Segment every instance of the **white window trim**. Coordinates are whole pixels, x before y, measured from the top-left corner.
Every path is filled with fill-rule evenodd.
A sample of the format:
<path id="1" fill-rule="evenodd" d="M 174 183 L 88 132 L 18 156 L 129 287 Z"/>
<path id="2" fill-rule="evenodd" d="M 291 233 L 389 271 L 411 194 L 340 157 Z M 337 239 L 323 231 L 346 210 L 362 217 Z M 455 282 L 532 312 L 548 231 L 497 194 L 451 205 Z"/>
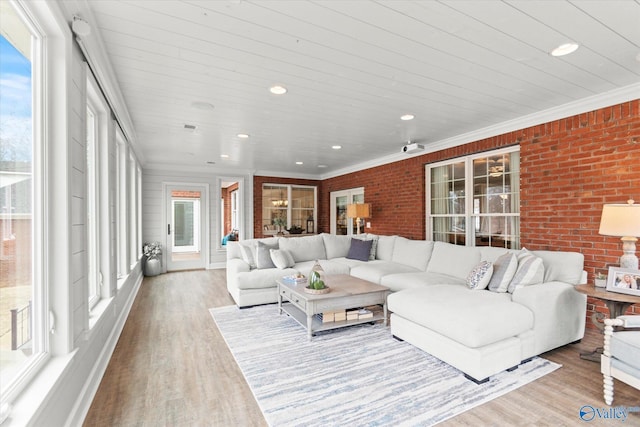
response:
<path id="1" fill-rule="evenodd" d="M 318 203 L 317 199 L 318 187 L 310 185 L 284 184 L 278 183 L 263 183 L 262 185 L 263 193 L 265 186 L 281 187 L 286 190 L 288 203 L 287 206 L 287 223 L 286 227 L 287 229 L 291 228 L 292 210 L 292 188 L 299 188 L 314 189 L 314 205 L 313 209 L 314 227 L 314 231 L 317 230 L 317 219 Z M 272 230 L 264 230 L 261 232 L 265 235 L 276 235 L 278 231 Z M 261 199 L 261 212 L 264 208 L 263 202 Z"/>
<path id="2" fill-rule="evenodd" d="M 481 214 L 483 215 L 473 214 L 473 197 L 469 197 L 473 194 L 473 179 L 468 179 L 473 177 L 473 168 L 472 164 L 475 159 L 511 153 L 520 151 L 520 146 L 511 146 L 490 151 L 486 151 L 469 155 L 446 160 L 425 165 L 425 220 L 426 240 L 433 240 L 433 231 L 431 209 L 431 193 L 430 172 L 431 168 L 464 162 L 465 166 L 465 212 L 464 216 L 466 220 L 465 235 L 465 246 L 475 246 L 474 232 L 475 233 L 474 227 L 469 226 L 474 223 L 474 218 L 481 216 L 486 217 L 494 216 L 499 217 L 520 217 L 520 213 Z M 452 216 L 456 217 L 462 215 L 452 214 L 446 216 Z"/>

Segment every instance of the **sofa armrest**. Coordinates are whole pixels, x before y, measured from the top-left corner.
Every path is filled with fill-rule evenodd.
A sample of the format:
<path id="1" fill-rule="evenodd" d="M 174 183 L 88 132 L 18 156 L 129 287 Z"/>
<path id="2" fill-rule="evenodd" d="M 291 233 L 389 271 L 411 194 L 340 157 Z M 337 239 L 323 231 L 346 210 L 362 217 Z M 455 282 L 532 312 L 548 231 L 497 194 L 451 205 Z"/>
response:
<path id="1" fill-rule="evenodd" d="M 583 338 L 586 319 L 586 295 L 575 290 L 574 286 L 563 282 L 555 281 L 523 287 L 515 290 L 512 296 L 512 301 L 524 305 L 534 313 L 534 326 L 536 354 L 544 352 Z"/>
<path id="2" fill-rule="evenodd" d="M 227 275 L 232 274 L 234 275 L 241 272 L 249 272 L 250 268 L 249 264 L 242 259 L 238 258 L 228 259 L 226 265 Z"/>

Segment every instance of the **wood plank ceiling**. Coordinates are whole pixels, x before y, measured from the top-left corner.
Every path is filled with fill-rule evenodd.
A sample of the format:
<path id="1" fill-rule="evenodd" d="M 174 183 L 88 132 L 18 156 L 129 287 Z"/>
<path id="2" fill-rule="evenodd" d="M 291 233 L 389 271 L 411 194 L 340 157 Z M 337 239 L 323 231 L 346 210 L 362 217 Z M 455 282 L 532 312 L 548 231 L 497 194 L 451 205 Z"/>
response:
<path id="1" fill-rule="evenodd" d="M 640 83 L 640 2 L 631 0 L 541 1 L 532 0 L 378 1 L 351 0 L 285 1 L 104 0 L 87 2 L 91 16 L 82 16 L 99 31 L 136 130 L 137 144 L 144 154 L 146 166 L 233 170 L 313 176 L 323 176 L 399 152 L 405 142 L 414 140 L 426 146 L 449 138 Z M 574 54 L 553 58 L 550 50 L 569 41 L 581 45 Z M 282 96 L 272 95 L 268 89 L 278 83 L 289 90 Z M 414 121 L 399 120 L 403 114 L 415 114 Z M 68 10 L 72 13 L 77 1 L 66 1 Z M 184 125 L 195 125 L 196 130 L 186 130 Z"/>

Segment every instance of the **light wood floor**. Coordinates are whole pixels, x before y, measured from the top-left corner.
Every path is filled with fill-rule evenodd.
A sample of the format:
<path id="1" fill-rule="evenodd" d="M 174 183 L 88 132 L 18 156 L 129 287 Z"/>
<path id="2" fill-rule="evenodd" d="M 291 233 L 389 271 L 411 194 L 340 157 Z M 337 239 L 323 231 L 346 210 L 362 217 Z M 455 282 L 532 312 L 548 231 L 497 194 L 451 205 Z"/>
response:
<path id="1" fill-rule="evenodd" d="M 224 270 L 203 270 L 167 274 L 144 279 L 110 363 L 85 421 L 85 426 L 261 426 L 266 424 L 251 392 L 209 313 L 209 308 L 234 304 L 226 290 Z M 583 342 L 549 352 L 541 356 L 564 365 L 560 369 L 517 390 L 445 422 L 440 426 L 571 426 L 585 424 L 579 417 L 579 410 L 584 404 L 599 408 L 605 407 L 602 397 L 602 381 L 599 364 L 579 359 L 579 353 L 601 345 L 602 337 L 597 331 L 589 330 Z M 640 407 L 640 392 L 616 380 L 614 406 Z M 640 426 L 640 413 L 633 413 L 622 426 Z M 603 422 L 596 420 L 586 425 L 619 425 L 620 421 Z"/>

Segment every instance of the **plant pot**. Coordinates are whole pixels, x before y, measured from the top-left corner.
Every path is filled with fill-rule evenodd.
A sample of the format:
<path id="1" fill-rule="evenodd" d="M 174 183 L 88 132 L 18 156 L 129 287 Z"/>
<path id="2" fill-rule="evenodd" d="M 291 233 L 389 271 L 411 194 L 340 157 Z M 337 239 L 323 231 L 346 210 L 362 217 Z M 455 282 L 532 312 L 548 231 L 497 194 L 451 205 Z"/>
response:
<path id="1" fill-rule="evenodd" d="M 602 288 L 606 287 L 606 279 L 600 279 L 596 278 L 595 281 L 595 285 L 596 287 L 600 287 Z"/>
<path id="2" fill-rule="evenodd" d="M 162 273 L 162 263 L 160 259 L 155 256 L 147 258 L 143 265 L 144 276 L 154 276 L 158 275 Z"/>

